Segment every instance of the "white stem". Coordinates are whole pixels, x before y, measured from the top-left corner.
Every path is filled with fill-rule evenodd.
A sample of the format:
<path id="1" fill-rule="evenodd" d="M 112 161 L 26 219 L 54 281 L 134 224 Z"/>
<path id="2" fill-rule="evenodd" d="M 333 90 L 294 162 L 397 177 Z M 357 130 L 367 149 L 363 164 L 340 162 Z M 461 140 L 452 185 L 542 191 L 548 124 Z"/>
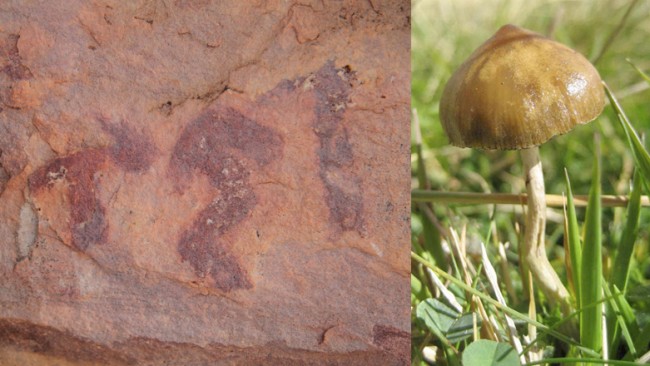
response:
<path id="1" fill-rule="evenodd" d="M 527 215 L 524 242 L 522 248 L 522 255 L 535 281 L 552 303 L 561 305 L 564 315 L 571 311 L 570 306 L 569 293 L 552 267 L 546 255 L 545 244 L 545 219 L 546 203 L 543 173 L 538 147 L 520 150 L 526 177 L 526 183 L 528 198 L 528 211 Z"/>

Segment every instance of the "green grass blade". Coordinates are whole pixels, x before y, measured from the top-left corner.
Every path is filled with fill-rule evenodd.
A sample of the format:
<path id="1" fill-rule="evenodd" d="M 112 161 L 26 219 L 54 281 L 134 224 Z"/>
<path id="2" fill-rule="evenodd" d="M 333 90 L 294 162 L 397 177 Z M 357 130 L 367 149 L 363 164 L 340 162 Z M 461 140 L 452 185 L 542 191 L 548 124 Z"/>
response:
<path id="1" fill-rule="evenodd" d="M 586 306 L 600 301 L 602 292 L 602 269 L 601 246 L 602 242 L 601 203 L 600 154 L 599 139 L 596 139 L 592 182 L 586 214 L 584 246 L 582 253 L 582 263 L 580 284 L 581 304 L 584 309 L 580 316 L 580 326 L 581 344 L 599 353 L 602 349 L 602 306 Z"/>
<path id="2" fill-rule="evenodd" d="M 630 63 L 641 76 L 646 82 L 650 83 L 650 76 L 649 76 L 644 72 L 635 64 L 629 59 L 626 59 L 627 62 Z"/>
<path id="3" fill-rule="evenodd" d="M 644 178 L 645 182 L 650 182 L 650 155 L 645 149 L 638 135 L 629 121 L 617 100 L 606 84 L 604 84 L 606 93 L 610 101 L 616 112 L 619 121 L 623 127 L 626 134 L 629 145 L 635 160 L 637 169 L 639 169 Z"/>
<path id="4" fill-rule="evenodd" d="M 604 290 L 608 299 L 609 304 L 614 313 L 613 317 L 617 322 L 615 327 L 610 326 L 610 328 L 614 330 L 612 333 L 615 338 L 611 343 L 612 345 L 612 350 L 618 348 L 619 341 L 618 336 L 619 332 L 622 334 L 625 341 L 631 354 L 632 354 L 635 359 L 637 355 L 636 347 L 633 340 L 638 336 L 639 330 L 633 310 L 625 298 L 616 286 L 612 286 L 611 292 L 608 286 L 604 286 Z"/>
<path id="5" fill-rule="evenodd" d="M 626 215 L 627 217 L 626 224 L 619 243 L 614 265 L 610 282 L 625 293 L 629 276 L 631 260 L 639 226 L 640 209 L 641 205 L 642 179 L 637 169 L 634 174 L 634 181 L 632 189 L 630 193 L 630 200 L 628 204 Z"/>
<path id="6" fill-rule="evenodd" d="M 576 307 L 580 309 L 580 282 L 581 282 L 580 278 L 582 271 L 582 252 L 580 236 L 580 229 L 578 224 L 568 172 L 565 170 L 565 174 L 567 189 L 567 199 L 565 220 L 565 226 L 567 245 L 569 249 L 569 253 L 571 273 L 571 277 L 575 294 L 576 303 Z"/>
<path id="7" fill-rule="evenodd" d="M 614 261 L 614 269 L 611 274 L 610 282 L 613 288 L 613 291 L 617 296 L 620 288 L 624 294 L 627 287 L 627 283 L 630 273 L 630 265 L 639 227 L 639 219 L 641 207 L 641 192 L 643 189 L 643 178 L 637 169 L 634 173 L 633 184 L 630 194 L 630 200 L 627 207 L 625 228 L 623 230 Z M 634 315 L 631 310 L 626 312 L 630 307 L 624 297 L 619 296 L 614 299 L 617 304 L 610 304 L 607 316 L 607 324 L 610 343 L 612 351 L 617 349 L 620 342 L 619 334 L 622 334 L 627 344 L 631 354 L 636 357 L 636 352 L 634 344 L 629 339 L 630 328 L 638 335 L 638 328 L 636 324 Z"/>

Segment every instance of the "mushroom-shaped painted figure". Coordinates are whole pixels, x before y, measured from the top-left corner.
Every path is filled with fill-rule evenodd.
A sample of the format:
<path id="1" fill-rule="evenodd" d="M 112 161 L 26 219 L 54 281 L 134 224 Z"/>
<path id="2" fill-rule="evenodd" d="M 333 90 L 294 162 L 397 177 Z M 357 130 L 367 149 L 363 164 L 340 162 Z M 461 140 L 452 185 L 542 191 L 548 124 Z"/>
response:
<path id="1" fill-rule="evenodd" d="M 546 204 L 543 177 L 538 146 L 555 136 L 572 130 L 576 125 L 588 123 L 596 118 L 604 109 L 604 91 L 598 72 L 582 55 L 567 47 L 533 32 L 511 25 L 505 25 L 492 37 L 479 47 L 457 70 L 446 85 L 440 104 L 440 114 L 443 127 L 452 145 L 482 149 L 520 150 L 526 178 L 528 209 L 524 242 L 520 247 L 521 253 L 534 279 L 552 303 L 559 303 L 565 315 L 571 308 L 568 292 L 549 262 L 545 250 L 544 241 Z"/>

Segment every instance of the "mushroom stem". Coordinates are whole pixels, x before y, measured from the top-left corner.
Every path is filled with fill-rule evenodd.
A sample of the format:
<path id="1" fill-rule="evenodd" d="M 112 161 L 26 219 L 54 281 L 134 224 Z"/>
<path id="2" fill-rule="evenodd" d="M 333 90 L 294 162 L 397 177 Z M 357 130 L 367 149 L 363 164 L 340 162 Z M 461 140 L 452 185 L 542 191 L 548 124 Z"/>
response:
<path id="1" fill-rule="evenodd" d="M 526 183 L 528 198 L 528 211 L 527 215 L 524 242 L 521 248 L 523 257 L 534 279 L 551 302 L 559 305 L 564 315 L 570 314 L 571 310 L 569 293 L 552 267 L 546 255 L 544 235 L 545 235 L 545 222 L 546 200 L 543 174 L 538 147 L 520 150 L 526 177 Z"/>

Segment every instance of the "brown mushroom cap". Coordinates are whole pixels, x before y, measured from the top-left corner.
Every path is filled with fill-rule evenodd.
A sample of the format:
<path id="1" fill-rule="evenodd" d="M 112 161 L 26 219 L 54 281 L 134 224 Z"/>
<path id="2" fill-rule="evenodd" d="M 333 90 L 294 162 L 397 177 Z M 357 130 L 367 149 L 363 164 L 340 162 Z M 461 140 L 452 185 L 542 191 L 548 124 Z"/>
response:
<path id="1" fill-rule="evenodd" d="M 505 25 L 492 37 L 483 44 L 464 62 L 447 83 L 440 104 L 440 114 L 443 127 L 453 145 L 486 149 L 521 149 L 540 145 L 556 135 L 566 133 L 579 124 L 584 124 L 593 120 L 602 112 L 604 105 L 604 91 L 599 74 L 587 59 L 574 50 L 540 35 L 512 25 Z"/>

